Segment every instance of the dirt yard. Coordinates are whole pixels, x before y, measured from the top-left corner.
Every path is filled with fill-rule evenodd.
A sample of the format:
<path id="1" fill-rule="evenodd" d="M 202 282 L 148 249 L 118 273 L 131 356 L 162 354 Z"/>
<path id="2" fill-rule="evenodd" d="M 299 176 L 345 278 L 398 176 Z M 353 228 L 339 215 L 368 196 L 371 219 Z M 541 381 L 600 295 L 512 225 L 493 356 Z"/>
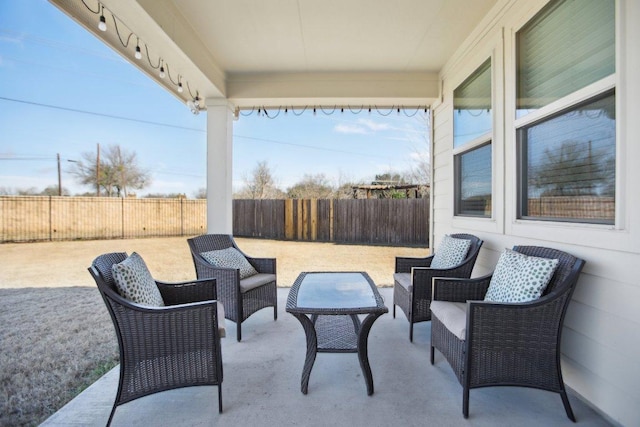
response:
<path id="1" fill-rule="evenodd" d="M 137 252 L 141 254 L 155 278 L 166 281 L 181 281 L 195 279 L 195 272 L 185 237 L 143 239 L 0 244 L 0 364 L 0 426 L 32 426 L 40 423 L 116 364 L 118 359 L 117 340 L 107 311 L 87 268 L 97 255 L 113 251 Z M 237 243 L 248 255 L 277 258 L 278 286 L 289 287 L 301 271 L 367 271 L 379 286 L 391 286 L 395 256 L 425 256 L 429 251 L 425 248 L 342 245 L 324 243 L 290 242 L 238 238 Z"/>
<path id="2" fill-rule="evenodd" d="M 165 238 L 25 243 L 9 243 L 0 245 L 0 288 L 95 286 L 87 270 L 93 259 L 98 255 L 108 252 L 138 252 L 146 262 L 154 278 L 165 281 L 179 281 L 195 279 L 195 271 L 187 243 L 184 237 Z M 258 257 L 275 257 L 277 261 L 278 286 L 289 287 L 301 271 L 367 271 L 378 286 L 391 286 L 396 256 L 426 256 L 429 249 L 403 247 L 344 245 L 331 243 L 299 242 L 236 238 L 237 245 L 248 255 Z"/>

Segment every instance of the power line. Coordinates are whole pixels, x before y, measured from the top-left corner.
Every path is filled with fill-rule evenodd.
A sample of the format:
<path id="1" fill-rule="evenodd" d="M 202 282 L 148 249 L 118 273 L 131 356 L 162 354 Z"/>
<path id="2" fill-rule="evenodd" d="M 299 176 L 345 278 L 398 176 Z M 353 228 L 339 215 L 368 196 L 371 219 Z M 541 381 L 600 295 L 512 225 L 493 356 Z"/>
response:
<path id="1" fill-rule="evenodd" d="M 2 100 L 36 106 L 61 110 L 66 111 L 91 115 L 115 119 L 128 121 L 159 126 L 181 129 L 199 132 L 206 132 L 205 130 L 183 126 L 175 125 L 164 123 L 131 118 L 127 117 L 89 111 L 47 104 L 24 100 L 9 98 L 0 96 L 0 100 Z"/>
<path id="2" fill-rule="evenodd" d="M 272 143 L 297 147 L 313 149 L 323 151 L 328 151 L 367 157 L 379 158 L 388 159 L 388 157 L 370 154 L 360 153 L 336 149 L 293 143 L 263 138 L 251 137 L 239 135 L 234 134 L 234 138 L 239 138 Z"/>

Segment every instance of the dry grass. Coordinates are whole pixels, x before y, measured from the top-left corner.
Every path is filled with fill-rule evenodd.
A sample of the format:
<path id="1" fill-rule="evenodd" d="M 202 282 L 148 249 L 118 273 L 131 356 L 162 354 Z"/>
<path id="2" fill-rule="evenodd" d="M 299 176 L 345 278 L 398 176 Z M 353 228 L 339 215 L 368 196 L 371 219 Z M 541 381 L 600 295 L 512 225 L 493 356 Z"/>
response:
<path id="1" fill-rule="evenodd" d="M 139 252 L 145 260 L 155 278 L 168 281 L 192 280 L 195 274 L 185 237 L 170 238 L 7 244 L 0 245 L 0 349 L 0 425 L 23 426 L 37 425 L 53 413 L 117 362 L 117 343 L 111 320 L 87 269 L 93 259 L 101 253 L 116 251 Z M 249 239 L 237 239 L 238 245 L 249 255 L 277 258 L 278 286 L 290 286 L 301 271 L 366 270 L 378 285 L 391 286 L 395 256 L 424 256 L 428 250 L 422 248 L 346 245 Z"/>
<path id="2" fill-rule="evenodd" d="M 82 287 L 0 289 L 0 345 L 2 349 L 0 356 L 0 425 L 15 426 L 36 425 L 57 410 L 84 388 L 99 378 L 101 372 L 94 372 L 102 365 L 114 366 L 118 358 L 117 344 L 109 316 L 96 288 Z"/>

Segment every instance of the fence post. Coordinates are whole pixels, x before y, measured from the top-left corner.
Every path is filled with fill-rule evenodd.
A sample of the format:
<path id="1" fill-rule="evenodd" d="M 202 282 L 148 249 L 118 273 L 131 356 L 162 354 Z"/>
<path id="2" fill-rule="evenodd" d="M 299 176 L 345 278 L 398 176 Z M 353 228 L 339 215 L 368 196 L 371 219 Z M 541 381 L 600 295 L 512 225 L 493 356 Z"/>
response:
<path id="1" fill-rule="evenodd" d="M 335 242 L 334 229 L 334 199 L 330 199 L 329 204 L 329 241 L 333 242 L 334 240 Z"/>
<path id="2" fill-rule="evenodd" d="M 54 240 L 52 238 L 52 196 L 49 196 L 49 241 L 50 241 Z"/>
<path id="3" fill-rule="evenodd" d="M 285 238 L 288 240 L 295 240 L 294 214 L 294 199 L 285 199 Z"/>
<path id="4" fill-rule="evenodd" d="M 124 211 L 124 199 L 125 198 L 121 197 L 121 238 L 125 239 L 125 221 L 124 216 L 125 218 Z"/>
<path id="5" fill-rule="evenodd" d="M 184 199 L 182 198 L 180 198 L 181 210 L 181 236 L 184 236 L 185 234 L 185 226 L 184 203 Z"/>

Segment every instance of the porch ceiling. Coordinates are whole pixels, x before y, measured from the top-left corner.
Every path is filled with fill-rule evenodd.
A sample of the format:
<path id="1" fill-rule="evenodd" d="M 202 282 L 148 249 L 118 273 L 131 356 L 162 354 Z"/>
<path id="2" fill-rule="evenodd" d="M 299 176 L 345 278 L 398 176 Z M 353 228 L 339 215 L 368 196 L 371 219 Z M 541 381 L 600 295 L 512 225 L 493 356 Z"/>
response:
<path id="1" fill-rule="evenodd" d="M 148 46 L 154 61 L 161 56 L 170 65 L 175 77 L 179 73 L 202 98 L 227 98 L 240 107 L 275 105 L 339 105 L 369 103 L 380 105 L 429 105 L 439 94 L 438 73 L 446 62 L 499 0 L 349 0 L 284 0 L 264 1 L 242 0 L 103 0 L 102 4 Z M 98 0 L 85 0 L 86 8 L 80 0 L 50 0 L 170 91 L 186 101 L 190 94 L 178 94 L 176 85 L 157 76 L 157 71 L 140 65 L 133 57 L 135 44 L 124 48 L 111 28 L 106 32 L 97 31 L 98 15 L 88 9 L 99 10 Z"/>

